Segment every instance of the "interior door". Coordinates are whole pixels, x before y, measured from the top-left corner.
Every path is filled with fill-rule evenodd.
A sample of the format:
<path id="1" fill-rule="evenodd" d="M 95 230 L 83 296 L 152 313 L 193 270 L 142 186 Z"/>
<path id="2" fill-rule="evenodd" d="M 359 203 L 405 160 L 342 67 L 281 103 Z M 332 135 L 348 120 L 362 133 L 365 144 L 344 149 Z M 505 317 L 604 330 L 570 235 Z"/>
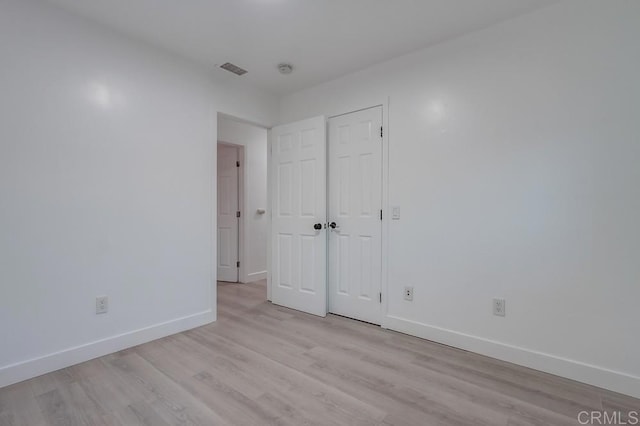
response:
<path id="1" fill-rule="evenodd" d="M 271 175 L 273 179 L 272 204 L 272 255 L 271 298 L 273 303 L 321 316 L 325 316 L 327 312 L 326 257 L 326 123 L 324 117 L 316 117 L 311 119 L 275 127 L 271 130 Z"/>
<path id="2" fill-rule="evenodd" d="M 381 244 L 382 222 L 381 218 L 382 196 L 382 107 L 375 107 L 335 117 L 329 119 L 329 272 L 329 312 L 377 324 L 381 324 L 381 264 L 382 248 Z"/>
<path id="3" fill-rule="evenodd" d="M 218 281 L 238 282 L 238 240 L 239 220 L 237 216 L 239 211 L 238 188 L 238 147 L 218 144 L 217 159 L 217 267 L 217 277 Z"/>

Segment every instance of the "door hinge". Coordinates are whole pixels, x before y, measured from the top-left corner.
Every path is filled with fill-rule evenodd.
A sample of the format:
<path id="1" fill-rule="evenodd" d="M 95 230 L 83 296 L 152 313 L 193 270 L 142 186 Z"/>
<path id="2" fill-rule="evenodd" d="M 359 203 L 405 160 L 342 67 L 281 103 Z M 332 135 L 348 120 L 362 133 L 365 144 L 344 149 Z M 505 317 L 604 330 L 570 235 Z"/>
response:
<path id="1" fill-rule="evenodd" d="M 236 167 L 240 167 L 240 161 L 236 161 Z"/>
<path id="2" fill-rule="evenodd" d="M 241 212 L 239 211 L 236 212 L 236 217 L 239 218 L 241 217 Z"/>
<path id="3" fill-rule="evenodd" d="M 380 291 L 379 296 L 379 300 L 381 304 L 382 302 L 382 294 Z"/>
<path id="4" fill-rule="evenodd" d="M 238 269 L 240 266 L 240 261 L 238 261 L 236 263 Z"/>
<path id="5" fill-rule="evenodd" d="M 380 213 L 380 220 L 383 220 L 383 211 L 381 208 Z"/>
<path id="6" fill-rule="evenodd" d="M 383 135 L 383 128 L 381 125 L 380 132 L 380 136 L 382 139 Z"/>

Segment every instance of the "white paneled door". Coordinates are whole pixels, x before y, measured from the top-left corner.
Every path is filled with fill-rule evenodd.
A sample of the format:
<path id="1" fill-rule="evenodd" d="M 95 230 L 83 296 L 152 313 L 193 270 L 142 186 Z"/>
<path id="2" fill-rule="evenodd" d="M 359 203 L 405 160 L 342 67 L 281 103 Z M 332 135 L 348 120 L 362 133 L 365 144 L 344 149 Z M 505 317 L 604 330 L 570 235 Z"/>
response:
<path id="1" fill-rule="evenodd" d="M 326 255 L 326 125 L 324 117 L 317 117 L 295 123 L 274 127 L 271 132 L 272 217 L 271 254 L 271 297 L 273 303 L 324 317 L 327 312 Z"/>
<path id="2" fill-rule="evenodd" d="M 236 147 L 219 144 L 217 154 L 218 158 L 217 163 L 218 170 L 217 175 L 217 275 L 218 281 L 238 282 L 238 243 L 239 221 L 237 215 L 239 210 L 238 187 L 238 148 Z"/>
<path id="3" fill-rule="evenodd" d="M 382 107 L 377 107 L 329 118 L 329 207 L 329 312 L 377 324 L 382 323 L 381 290 L 382 174 Z"/>

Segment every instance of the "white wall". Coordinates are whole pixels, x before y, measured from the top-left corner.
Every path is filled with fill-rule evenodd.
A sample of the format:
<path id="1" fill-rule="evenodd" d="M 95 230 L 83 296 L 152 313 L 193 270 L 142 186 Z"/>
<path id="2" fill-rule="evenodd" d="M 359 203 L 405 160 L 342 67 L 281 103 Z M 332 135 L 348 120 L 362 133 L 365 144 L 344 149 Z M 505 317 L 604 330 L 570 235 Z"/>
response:
<path id="1" fill-rule="evenodd" d="M 273 120 L 274 98 L 230 83 L 216 84 L 206 73 L 179 58 L 133 41 L 51 7 L 31 0 L 3 0 L 0 4 L 0 250 L 0 386 L 177 331 L 215 320 L 215 294 L 212 290 L 215 253 L 215 215 L 216 113 L 222 111 L 269 125 Z M 105 315 L 95 316 L 95 296 L 109 295 L 110 311 Z"/>
<path id="2" fill-rule="evenodd" d="M 218 121 L 218 141 L 243 146 L 244 150 L 244 163 L 242 169 L 244 173 L 244 209 L 242 218 L 244 229 L 241 247 L 243 253 L 239 281 L 245 283 L 266 279 L 267 272 L 267 236 L 269 225 L 267 214 L 258 214 L 257 209 L 267 209 L 267 129 L 219 115 Z"/>
<path id="3" fill-rule="evenodd" d="M 564 2 L 443 44 L 286 97 L 281 103 L 281 123 L 321 114 L 335 114 L 376 104 L 389 96 L 389 205 L 401 206 L 402 220 L 390 222 L 386 326 L 640 397 L 640 341 L 638 337 L 640 286 L 640 86 L 640 1 L 577 0 Z M 492 316 L 491 305 L 493 297 L 507 298 L 507 318 Z M 402 300 L 402 290 L 405 285 L 415 286 L 413 303 Z"/>

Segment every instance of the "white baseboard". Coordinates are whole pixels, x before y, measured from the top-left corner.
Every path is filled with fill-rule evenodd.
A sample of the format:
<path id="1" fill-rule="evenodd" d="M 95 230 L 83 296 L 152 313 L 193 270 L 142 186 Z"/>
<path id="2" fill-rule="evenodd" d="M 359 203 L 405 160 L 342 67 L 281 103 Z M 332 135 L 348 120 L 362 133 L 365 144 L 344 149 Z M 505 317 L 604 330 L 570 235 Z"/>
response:
<path id="1" fill-rule="evenodd" d="M 389 315 L 384 318 L 383 327 L 429 340 L 534 369 L 603 388 L 635 397 L 640 399 L 640 377 L 561 357 L 499 342 L 438 327 Z"/>
<path id="2" fill-rule="evenodd" d="M 203 312 L 184 317 L 92 342 L 67 349 L 40 357 L 2 367 L 0 369 L 0 388 L 25 380 L 109 354 L 144 343 L 207 324 L 215 321 L 215 315 L 213 311 L 209 310 Z"/>
<path id="3" fill-rule="evenodd" d="M 267 271 L 259 271 L 261 272 L 256 272 L 247 274 L 246 281 L 245 279 L 244 283 L 249 283 L 265 279 L 267 278 Z"/>

